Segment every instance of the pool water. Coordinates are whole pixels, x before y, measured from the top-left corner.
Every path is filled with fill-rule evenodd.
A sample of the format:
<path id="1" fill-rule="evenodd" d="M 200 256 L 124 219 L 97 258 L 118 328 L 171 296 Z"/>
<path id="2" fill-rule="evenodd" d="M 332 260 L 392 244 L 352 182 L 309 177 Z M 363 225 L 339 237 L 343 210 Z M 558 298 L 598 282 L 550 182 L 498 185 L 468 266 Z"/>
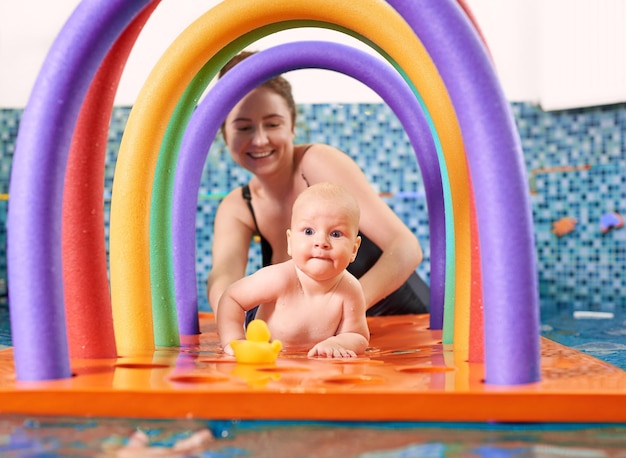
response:
<path id="1" fill-rule="evenodd" d="M 39 418 L 0 417 L 0 457 L 41 456 L 150 456 L 147 449 L 143 455 L 123 455 L 124 447 L 132 433 L 139 428 L 148 435 L 154 453 L 201 429 L 209 429 L 215 438 L 203 446 L 201 450 L 183 455 L 209 457 L 360 457 L 365 458 L 418 457 L 626 457 L 626 427 L 619 425 L 570 425 L 566 424 L 488 425 L 460 423 L 390 423 L 386 424 L 350 423 L 288 423 L 253 421 L 239 422 L 221 422 L 182 420 L 174 421 L 115 419 Z"/>
<path id="2" fill-rule="evenodd" d="M 626 424 L 552 424 L 434 423 L 307 422 L 179 420 L 153 420 L 133 419 L 46 417 L 0 415 L 0 457 L 99 456 L 158 456 L 247 457 L 360 457 L 365 458 L 418 457 L 551 457 L 572 456 L 595 457 L 626 457 Z M 546 337 L 589 354 L 626 370 L 626 313 L 621 307 L 603 308 L 601 312 L 573 310 L 564 306 L 542 305 L 542 334 Z M 201 430 L 209 430 L 213 438 L 194 451 L 176 454 L 170 449 L 177 442 Z M 143 431 L 149 439 L 150 448 L 138 454 L 125 448 L 136 430 Z M 11 344 L 7 306 L 0 306 L 0 349 Z"/>
<path id="3" fill-rule="evenodd" d="M 541 333 L 545 337 L 590 355 L 626 370 L 626 309 L 618 305 L 604 307 L 600 310 L 574 310 L 570 307 L 544 304 L 541 310 Z"/>

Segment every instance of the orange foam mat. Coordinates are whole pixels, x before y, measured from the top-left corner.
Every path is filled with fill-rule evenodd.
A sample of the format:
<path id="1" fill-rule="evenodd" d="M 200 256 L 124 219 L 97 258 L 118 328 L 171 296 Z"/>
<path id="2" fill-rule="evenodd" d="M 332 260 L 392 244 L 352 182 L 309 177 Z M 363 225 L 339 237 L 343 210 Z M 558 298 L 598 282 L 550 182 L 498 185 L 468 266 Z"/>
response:
<path id="1" fill-rule="evenodd" d="M 0 414 L 57 415 L 111 417 L 162 418 L 403 421 L 596 422 L 626 422 L 626 371 L 544 338 L 541 342 L 542 382 L 509 387 L 488 385 L 483 382 L 484 364 L 468 362 L 451 347 L 441 344 L 441 332 L 428 330 L 429 316 L 369 317 L 372 338 L 366 357 L 346 360 L 308 359 L 305 355 L 282 353 L 274 365 L 242 365 L 219 351 L 215 324 L 211 314 L 201 314 L 201 335 L 192 337 L 180 348 L 159 348 L 150 356 L 107 360 L 71 360 L 73 378 L 43 382 L 16 382 L 11 348 L 0 351 Z"/>

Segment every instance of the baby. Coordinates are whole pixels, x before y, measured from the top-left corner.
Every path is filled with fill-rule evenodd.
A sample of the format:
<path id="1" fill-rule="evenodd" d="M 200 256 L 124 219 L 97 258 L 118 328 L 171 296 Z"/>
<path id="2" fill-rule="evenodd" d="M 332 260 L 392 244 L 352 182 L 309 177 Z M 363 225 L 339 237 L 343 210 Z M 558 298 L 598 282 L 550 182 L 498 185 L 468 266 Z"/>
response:
<path id="1" fill-rule="evenodd" d="M 366 320 L 366 308 L 363 290 L 358 280 L 344 269 L 355 259 L 361 240 L 358 234 L 360 211 L 356 199 L 340 186 L 329 183 L 319 183 L 308 188 L 299 195 L 293 205 L 291 227 L 286 231 L 288 250 L 291 259 L 282 263 L 268 266 L 230 285 L 221 296 L 218 306 L 217 323 L 221 343 L 226 353 L 233 354 L 230 341 L 245 339 L 244 328 L 245 312 L 259 305 L 256 318 L 266 321 L 273 338 L 281 341 L 285 349 L 291 351 L 308 351 L 308 356 L 317 356 L 343 358 L 356 356 L 364 352 L 369 342 L 369 331 Z"/>

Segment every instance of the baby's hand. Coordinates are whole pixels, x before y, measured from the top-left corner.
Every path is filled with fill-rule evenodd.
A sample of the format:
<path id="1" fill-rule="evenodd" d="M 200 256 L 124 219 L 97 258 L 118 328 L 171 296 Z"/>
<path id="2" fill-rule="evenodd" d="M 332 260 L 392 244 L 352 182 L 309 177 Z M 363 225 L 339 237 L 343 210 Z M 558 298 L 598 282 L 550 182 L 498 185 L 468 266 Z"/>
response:
<path id="1" fill-rule="evenodd" d="M 335 342 L 323 341 L 314 346 L 307 354 L 308 357 L 313 357 L 317 356 L 331 358 L 352 358 L 357 357 L 355 352 L 346 348 Z"/>
<path id="2" fill-rule="evenodd" d="M 231 356 L 234 356 L 234 351 L 232 348 L 230 343 L 223 348 L 224 353 L 225 353 Z"/>

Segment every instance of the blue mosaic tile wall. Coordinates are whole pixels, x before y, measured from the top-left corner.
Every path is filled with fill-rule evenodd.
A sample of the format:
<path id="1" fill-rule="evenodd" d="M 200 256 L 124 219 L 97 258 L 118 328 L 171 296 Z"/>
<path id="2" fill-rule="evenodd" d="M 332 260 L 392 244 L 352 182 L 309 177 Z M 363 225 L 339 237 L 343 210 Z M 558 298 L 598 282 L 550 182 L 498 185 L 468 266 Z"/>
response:
<path id="1" fill-rule="evenodd" d="M 604 234 L 600 230 L 600 217 L 607 212 L 626 214 L 626 105 L 622 104 L 602 107 L 545 113 L 533 106 L 525 104 L 514 104 L 513 109 L 521 136 L 526 163 L 530 178 L 531 197 L 536 237 L 540 292 L 541 298 L 549 298 L 558 304 L 573 304 L 576 309 L 610 310 L 617 305 L 626 305 L 626 228 L 612 230 Z M 560 238 L 551 233 L 552 223 L 563 217 L 577 218 L 576 230 Z"/>
<path id="2" fill-rule="evenodd" d="M 513 103 L 512 107 L 520 132 L 528 174 L 535 228 L 540 294 L 543 301 L 571 304 L 580 309 L 603 309 L 626 304 L 626 228 L 600 234 L 599 219 L 607 211 L 625 212 L 626 192 L 626 110 L 625 104 L 547 113 L 530 104 Z M 297 139 L 301 142 L 324 142 L 338 146 L 353 157 L 379 192 L 392 194 L 384 199 L 417 235 L 425 251 L 425 260 L 418 270 L 428 281 L 430 260 L 428 218 L 422 180 L 412 149 L 399 121 L 385 104 L 323 104 L 300 106 Z M 217 137 L 209 153 L 199 197 L 196 229 L 197 241 L 197 277 L 201 309 L 209 309 L 203 285 L 212 262 L 211 253 L 213 216 L 221 197 L 232 188 L 249 181 L 249 174 L 233 163 L 221 139 Z M 7 193 L 11 163 L 21 110 L 0 110 L 0 193 Z M 106 164 L 104 207 L 107 221 L 117 151 L 130 108 L 118 107 L 113 112 Z M 6 223 L 7 197 L 0 201 L 0 281 L 6 278 Z M 565 216 L 577 217 L 578 223 L 573 233 L 558 238 L 551 231 L 553 221 Z M 254 244 L 250 251 L 250 272 L 260 267 L 260 249 Z"/>

